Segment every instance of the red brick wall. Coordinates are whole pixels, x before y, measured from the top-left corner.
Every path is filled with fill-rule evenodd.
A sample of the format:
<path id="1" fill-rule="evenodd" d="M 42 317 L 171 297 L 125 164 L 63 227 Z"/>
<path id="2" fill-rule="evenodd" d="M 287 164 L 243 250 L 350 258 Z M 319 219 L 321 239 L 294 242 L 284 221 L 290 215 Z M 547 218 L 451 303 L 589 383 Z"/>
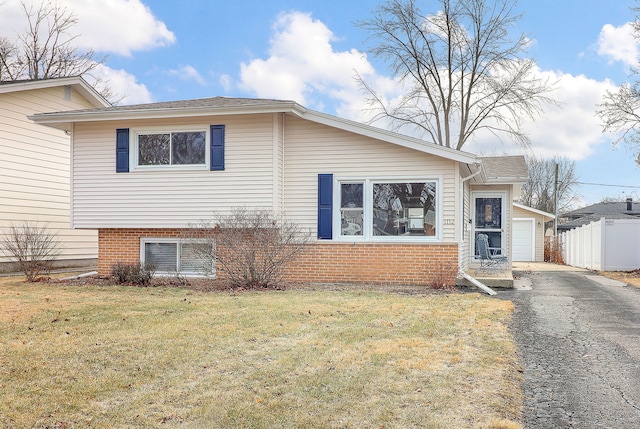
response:
<path id="1" fill-rule="evenodd" d="M 458 246 L 454 244 L 403 244 L 381 243 L 340 244 L 333 242 L 310 244 L 307 249 L 289 269 L 289 278 L 294 281 L 313 282 L 355 282 L 405 284 L 429 284 L 434 275 L 445 273 L 453 284 L 457 270 Z"/>
<path id="2" fill-rule="evenodd" d="M 455 278 L 459 247 L 455 244 L 446 244 L 344 243 L 345 244 L 328 241 L 309 244 L 306 249 L 288 269 L 288 280 L 298 282 L 352 282 L 406 284 L 428 284 L 434 276 L 444 273 Z M 140 261 L 140 237 L 180 237 L 180 229 L 99 229 L 99 255 L 98 270 L 101 275 L 109 275 L 112 265 L 118 262 L 135 263 Z"/>
<path id="3" fill-rule="evenodd" d="M 138 263 L 140 260 L 140 238 L 145 237 L 171 238 L 180 237 L 180 229 L 135 229 L 116 228 L 112 229 L 98 229 L 98 271 L 100 275 L 110 275 L 112 265 L 118 262 L 133 263 Z"/>

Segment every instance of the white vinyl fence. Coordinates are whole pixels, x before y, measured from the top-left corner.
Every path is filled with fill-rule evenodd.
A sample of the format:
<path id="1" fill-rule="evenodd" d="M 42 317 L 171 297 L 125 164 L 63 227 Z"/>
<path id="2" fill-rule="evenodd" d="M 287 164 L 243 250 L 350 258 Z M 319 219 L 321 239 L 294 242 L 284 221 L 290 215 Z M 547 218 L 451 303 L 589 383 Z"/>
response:
<path id="1" fill-rule="evenodd" d="M 602 218 L 601 220 L 560 234 L 559 239 L 562 246 L 563 257 L 566 264 L 577 267 L 600 271 L 630 271 L 640 268 L 640 219 L 610 219 Z"/>

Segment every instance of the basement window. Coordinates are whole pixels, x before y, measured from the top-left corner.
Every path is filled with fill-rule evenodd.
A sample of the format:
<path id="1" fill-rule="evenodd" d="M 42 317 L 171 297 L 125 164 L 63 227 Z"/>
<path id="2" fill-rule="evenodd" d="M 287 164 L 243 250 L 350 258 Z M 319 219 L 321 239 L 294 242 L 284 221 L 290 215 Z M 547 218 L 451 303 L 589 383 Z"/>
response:
<path id="1" fill-rule="evenodd" d="M 180 274 L 190 276 L 215 276 L 215 264 L 214 260 L 206 259 L 201 258 L 195 250 L 195 246 L 201 246 L 205 243 L 187 243 L 177 239 L 141 238 L 140 254 L 141 262 L 153 264 L 158 275 L 171 275 Z"/>

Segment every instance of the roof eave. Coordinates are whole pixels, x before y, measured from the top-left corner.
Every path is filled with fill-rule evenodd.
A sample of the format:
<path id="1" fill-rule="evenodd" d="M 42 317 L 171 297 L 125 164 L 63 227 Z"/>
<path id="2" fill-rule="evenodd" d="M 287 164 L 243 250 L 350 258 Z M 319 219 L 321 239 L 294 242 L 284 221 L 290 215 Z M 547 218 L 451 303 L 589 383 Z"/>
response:
<path id="1" fill-rule="evenodd" d="M 78 122 L 158 119 L 210 116 L 235 115 L 257 113 L 275 113 L 292 112 L 302 107 L 293 102 L 281 102 L 276 104 L 256 106 L 218 107 L 212 107 L 208 106 L 200 107 L 168 108 L 136 109 L 127 109 L 126 106 L 114 111 L 95 110 L 85 111 L 72 111 L 36 114 L 27 117 L 31 120 L 39 124 L 60 128 L 66 124 Z"/>
<path id="2" fill-rule="evenodd" d="M 513 203 L 513 206 L 534 213 L 541 215 L 546 218 L 553 219 L 555 219 L 556 216 L 554 214 L 550 213 L 540 210 L 524 205 L 517 203 Z"/>
<path id="3" fill-rule="evenodd" d="M 497 184 L 501 185 L 506 184 L 523 184 L 528 182 L 528 178 L 516 177 L 501 177 L 499 178 L 488 178 L 486 182 L 486 184 L 490 184 L 494 185 Z"/>
<path id="4" fill-rule="evenodd" d="M 0 85 L 0 93 L 9 93 L 19 91 L 33 90 L 63 86 L 71 86 L 96 108 L 112 106 L 109 102 L 80 76 L 75 76 L 71 77 L 57 78 L 15 82 Z"/>

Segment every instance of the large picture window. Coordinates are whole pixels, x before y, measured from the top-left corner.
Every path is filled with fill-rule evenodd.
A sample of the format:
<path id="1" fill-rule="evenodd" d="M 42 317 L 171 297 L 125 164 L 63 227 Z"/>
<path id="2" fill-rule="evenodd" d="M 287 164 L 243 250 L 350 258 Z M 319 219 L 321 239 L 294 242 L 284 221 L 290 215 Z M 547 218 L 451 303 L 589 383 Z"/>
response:
<path id="1" fill-rule="evenodd" d="M 161 132 L 151 132 L 139 131 L 134 135 L 135 155 L 134 166 L 144 168 L 171 167 L 206 167 L 207 152 L 207 131 L 203 130 L 185 130 Z"/>
<path id="2" fill-rule="evenodd" d="M 212 275 L 214 272 L 214 261 L 200 259 L 193 253 L 193 244 L 182 242 L 177 239 L 163 239 L 145 238 L 141 240 L 141 261 L 144 263 L 149 263 L 153 264 L 157 273 L 162 274 L 173 274 L 178 273 L 188 275 Z"/>
<path id="3" fill-rule="evenodd" d="M 438 180 L 378 181 L 375 180 L 365 180 L 361 181 L 338 181 L 339 192 L 335 192 L 340 213 L 333 214 L 339 217 L 339 236 L 346 237 L 376 240 L 406 238 L 437 238 L 439 233 L 439 209 Z"/>

